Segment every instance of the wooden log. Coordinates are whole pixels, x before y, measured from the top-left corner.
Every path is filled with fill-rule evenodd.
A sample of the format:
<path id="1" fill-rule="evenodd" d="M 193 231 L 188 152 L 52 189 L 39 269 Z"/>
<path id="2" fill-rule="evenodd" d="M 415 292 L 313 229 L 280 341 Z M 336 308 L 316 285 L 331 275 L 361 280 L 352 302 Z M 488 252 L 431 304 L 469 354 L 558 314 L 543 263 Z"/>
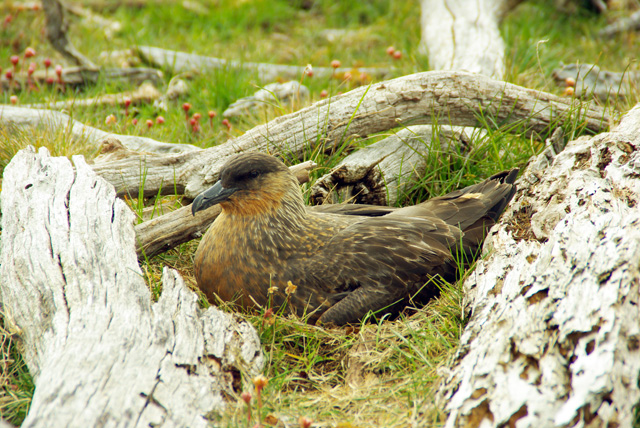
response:
<path id="1" fill-rule="evenodd" d="M 134 49 L 144 62 L 151 64 L 155 67 L 171 70 L 174 74 L 190 71 L 200 71 L 233 68 L 256 72 L 260 82 L 268 83 L 282 79 L 300 79 L 307 66 L 298 66 L 263 63 L 247 62 L 223 59 L 147 46 L 139 46 Z M 343 74 L 352 70 L 348 68 L 317 67 L 313 66 L 313 74 L 318 78 L 329 78 L 335 74 Z M 379 79 L 391 75 L 391 70 L 386 68 L 364 67 L 357 70 Z"/>
<path id="2" fill-rule="evenodd" d="M 207 413 L 225 408 L 225 397 L 236 395 L 240 375 L 253 376 L 261 370 L 263 362 L 259 339 L 252 326 L 213 307 L 203 310 L 199 308 L 197 295 L 188 289 L 176 271 L 164 268 L 161 297 L 154 304 L 137 261 L 134 244 L 133 215 L 124 202 L 117 198 L 113 187 L 97 176 L 79 155 L 74 157 L 75 169 L 66 158 L 52 158 L 44 148 L 37 153 L 30 147 L 19 152 L 5 169 L 2 196 L 2 238 L 0 249 L 0 297 L 5 318 L 18 329 L 23 345 L 23 356 L 36 385 L 31 407 L 22 427 L 81 426 L 175 426 L 208 427 Z"/>
<path id="3" fill-rule="evenodd" d="M 137 89 L 133 91 L 129 91 L 115 94 L 106 94 L 97 97 L 59 101 L 51 103 L 43 103 L 37 104 L 23 105 L 21 106 L 27 108 L 46 109 L 54 109 L 58 110 L 65 109 L 71 109 L 81 107 L 112 106 L 125 106 L 125 99 L 129 99 L 132 105 L 148 104 L 160 99 L 163 95 L 151 83 L 145 82 Z"/>
<path id="4" fill-rule="evenodd" d="M 77 87 L 96 84 L 99 79 L 117 84 L 122 84 L 139 85 L 148 81 L 155 85 L 162 84 L 162 72 L 156 69 L 143 67 L 121 68 L 105 67 L 93 69 L 80 66 L 81 67 L 66 67 L 62 69 L 61 79 L 65 87 Z M 11 90 L 15 92 L 22 89 L 29 87 L 29 79 L 25 73 L 20 73 L 11 81 L 7 80 L 5 76 L 0 76 L 0 85 L 3 90 Z M 31 78 L 31 85 L 37 84 L 42 85 L 48 84 L 59 85 L 57 75 L 52 83 L 47 83 L 47 78 L 53 78 L 53 72 L 44 70 L 36 70 Z"/>
<path id="5" fill-rule="evenodd" d="M 504 53 L 505 48 L 498 26 L 507 5 L 513 3 L 508 0 L 478 0 L 470 2 L 463 0 L 421 0 L 421 16 L 422 36 L 419 48 L 424 53 L 428 55 L 430 68 L 436 70 L 459 70 L 481 74 L 501 80 L 505 74 Z"/>
<path id="6" fill-rule="evenodd" d="M 247 151 L 260 151 L 302 158 L 304 152 L 321 146 L 323 151 L 331 150 L 347 139 L 385 131 L 400 126 L 437 123 L 455 126 L 481 127 L 486 126 L 498 127 L 512 125 L 513 131 L 529 135 L 548 132 L 569 120 L 575 120 L 580 127 L 597 132 L 607 128 L 610 118 L 609 113 L 601 107 L 570 98 L 563 98 L 474 74 L 442 71 L 418 73 L 356 89 L 344 94 L 320 101 L 307 108 L 275 119 L 266 124 L 255 127 L 236 139 L 205 150 L 177 155 L 139 156 L 98 165 L 94 168 L 98 174 L 114 185 L 119 194 L 138 195 L 139 188 L 144 187 L 144 196 L 155 196 L 161 188 L 166 193 L 172 193 L 176 188 L 190 199 L 216 182 L 221 166 L 234 154 Z"/>
<path id="7" fill-rule="evenodd" d="M 603 101 L 613 97 L 624 97 L 632 95 L 640 82 L 640 72 L 635 71 L 615 72 L 600 69 L 597 65 L 589 64 L 566 64 L 556 69 L 552 72 L 552 76 L 557 83 L 562 86 L 566 86 L 570 78 L 573 89 L 573 94 L 578 97 L 595 97 Z"/>
<path id="8" fill-rule="evenodd" d="M 164 215 L 141 223 L 135 226 L 136 238 L 136 251 L 139 258 L 155 256 L 185 242 L 201 237 L 221 211 L 219 205 L 200 212 L 193 217 L 190 204 Z M 306 183 L 309 179 L 309 171 L 317 165 L 313 162 L 307 161 L 290 167 L 291 171 L 295 174 L 301 184 Z"/>
<path id="9" fill-rule="evenodd" d="M 627 31 L 636 31 L 640 30 L 640 10 L 633 12 L 630 16 L 621 18 L 616 20 L 602 29 L 598 33 L 600 37 L 607 38 L 611 38 L 619 33 Z"/>
<path id="10" fill-rule="evenodd" d="M 427 164 L 427 155 L 439 153 L 443 156 L 454 153 L 459 156 L 467 152 L 472 143 L 471 134 L 477 131 L 472 128 L 453 128 L 446 126 L 438 127 L 436 136 L 431 125 L 418 125 L 405 128 L 382 140 L 354 152 L 346 157 L 329 173 L 318 179 L 311 188 L 311 200 L 316 204 L 350 201 L 354 203 L 384 205 L 394 205 L 402 195 L 410 191 L 410 186 L 425 175 Z"/>
<path id="11" fill-rule="evenodd" d="M 121 135 L 107 132 L 83 124 L 73 119 L 65 113 L 46 109 L 37 109 L 18 107 L 6 105 L 0 105 L 0 124 L 5 126 L 30 127 L 48 127 L 53 132 L 65 131 L 77 138 L 84 139 L 97 147 L 107 138 L 115 137 L 130 150 L 155 153 L 184 153 L 202 150 L 198 147 L 187 144 L 175 144 L 156 141 L 150 138 L 130 135 Z"/>
<path id="12" fill-rule="evenodd" d="M 79 52 L 68 39 L 66 34 L 68 29 L 68 22 L 65 17 L 64 10 L 59 0 L 42 0 L 42 5 L 46 18 L 46 29 L 47 37 L 53 47 L 65 57 L 72 62 L 87 69 L 91 69 L 95 70 L 98 68 L 94 63 Z"/>
<path id="13" fill-rule="evenodd" d="M 455 364 L 439 392 L 441 405 L 450 412 L 445 427 L 481 426 L 486 427 L 513 426 L 549 427 L 590 426 L 633 426 L 635 407 L 640 400 L 640 327 L 638 319 L 640 263 L 640 109 L 639 105 L 626 114 L 619 126 L 611 132 L 576 139 L 554 158 L 545 153 L 535 159 L 519 179 L 517 195 L 488 240 L 489 256 L 481 259 L 464 285 L 471 314 L 462 336 Z"/>

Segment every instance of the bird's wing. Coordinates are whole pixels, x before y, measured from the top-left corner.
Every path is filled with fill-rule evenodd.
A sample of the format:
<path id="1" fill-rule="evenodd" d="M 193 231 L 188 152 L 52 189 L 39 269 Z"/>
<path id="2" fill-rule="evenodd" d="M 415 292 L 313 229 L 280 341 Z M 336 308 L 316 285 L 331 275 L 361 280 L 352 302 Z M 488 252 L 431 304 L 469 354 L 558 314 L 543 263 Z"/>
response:
<path id="1" fill-rule="evenodd" d="M 355 216 L 377 217 L 386 215 L 398 210 L 398 208 L 386 206 L 371 205 L 363 204 L 356 204 L 344 203 L 342 204 L 326 204 L 307 207 L 307 208 L 311 213 L 332 214 Z"/>
<path id="2" fill-rule="evenodd" d="M 403 219 L 383 217 L 363 219 L 337 232 L 326 244 L 310 257 L 299 260 L 288 260 L 292 272 L 304 289 L 324 290 L 333 306 L 322 315 L 321 321 L 339 324 L 358 321 L 370 311 L 374 312 L 402 302 L 399 306 L 405 306 L 408 300 L 433 276 L 440 275 L 448 280 L 455 278 L 456 264 L 452 257 L 450 248 L 455 247 L 462 234 L 460 230 L 434 218 L 419 218 Z M 419 293 L 425 299 L 437 294 L 437 286 L 433 283 Z"/>

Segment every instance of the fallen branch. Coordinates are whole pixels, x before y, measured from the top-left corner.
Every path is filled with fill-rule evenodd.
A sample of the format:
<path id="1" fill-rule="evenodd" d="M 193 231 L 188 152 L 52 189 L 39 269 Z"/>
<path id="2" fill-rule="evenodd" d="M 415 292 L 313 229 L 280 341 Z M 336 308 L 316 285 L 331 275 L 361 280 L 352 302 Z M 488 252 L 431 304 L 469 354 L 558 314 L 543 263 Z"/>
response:
<path id="1" fill-rule="evenodd" d="M 136 68 L 109 68 L 91 69 L 84 67 L 67 67 L 62 69 L 60 79 L 56 78 L 52 81 L 52 72 L 44 70 L 36 70 L 31 77 L 31 86 L 35 83 L 40 86 L 47 85 L 64 85 L 64 87 L 78 87 L 97 83 L 99 78 L 114 83 L 123 83 L 135 85 L 139 85 L 148 81 L 155 85 L 162 84 L 162 72 L 156 69 L 140 67 Z M 15 92 L 23 89 L 29 87 L 29 80 L 26 74 L 23 72 L 15 76 L 10 82 L 4 75 L 0 77 L 0 85 L 3 90 L 11 90 Z"/>
<path id="2" fill-rule="evenodd" d="M 597 65 L 585 64 L 567 64 L 553 71 L 552 76 L 560 85 L 567 86 L 568 79 L 572 80 L 571 84 L 574 88 L 574 95 L 578 97 L 594 96 L 602 100 L 606 100 L 610 97 L 624 96 L 622 97 L 630 96 L 640 84 L 640 72 L 629 71 L 621 72 L 613 72 L 600 69 Z"/>
<path id="3" fill-rule="evenodd" d="M 311 188 L 311 200 L 317 204 L 329 202 L 350 201 L 354 203 L 384 205 L 394 205 L 402 195 L 409 192 L 412 185 L 425 175 L 427 166 L 427 156 L 439 153 L 444 156 L 451 154 L 464 155 L 473 142 L 471 136 L 475 129 L 454 128 L 445 126 L 439 127 L 435 137 L 431 125 L 419 125 L 406 128 L 380 141 L 358 150 L 344 158 L 331 172 L 318 179 Z"/>
<path id="4" fill-rule="evenodd" d="M 235 61 L 216 58 L 146 46 L 139 46 L 133 49 L 144 61 L 157 67 L 171 70 L 174 74 L 189 71 L 202 71 L 218 69 L 241 69 L 256 72 L 261 82 L 272 82 L 281 79 L 300 79 L 305 70 L 306 66 L 297 66 Z M 313 71 L 314 76 L 322 78 L 328 78 L 336 74 L 343 74 L 352 70 L 345 68 L 318 67 L 314 66 Z M 383 68 L 358 68 L 359 72 L 378 78 L 382 78 L 390 75 L 390 70 Z"/>
<path id="5" fill-rule="evenodd" d="M 514 1 L 506 0 L 481 0 L 472 2 L 461 0 L 421 0 L 421 16 L 422 36 L 419 48 L 424 53 L 428 55 L 430 67 L 435 70 L 458 70 L 478 73 L 501 80 L 504 75 L 504 44 L 499 30 L 498 25 L 508 5 L 513 6 Z"/>
<path id="6" fill-rule="evenodd" d="M 125 106 L 125 99 L 129 99 L 132 105 L 148 104 L 160 99 L 162 95 L 151 83 L 145 82 L 139 88 L 133 91 L 124 92 L 116 94 L 108 94 L 97 97 L 84 99 L 75 99 L 50 103 L 46 103 L 26 105 L 22 105 L 22 107 L 40 109 L 53 109 L 57 110 L 66 109 L 71 109 L 79 107 L 112 106 Z"/>
<path id="7" fill-rule="evenodd" d="M 450 414 L 445 426 L 533 426 L 556 427 L 579 426 L 632 426 L 636 406 L 640 399 L 640 329 L 638 325 L 640 238 L 640 106 L 635 106 L 612 132 L 573 140 L 554 160 L 547 152 L 534 160 L 519 181 L 515 201 L 495 229 L 489 245 L 493 249 L 488 257 L 480 260 L 465 284 L 471 316 L 465 328 L 454 367 L 440 391 L 441 402 Z"/>
<path id="8" fill-rule="evenodd" d="M 97 176 L 81 157 L 74 157 L 75 169 L 66 158 L 51 158 L 45 148 L 36 153 L 31 147 L 19 152 L 5 169 L 2 196 L 2 239 L 0 245 L 0 295 L 5 319 L 20 332 L 23 356 L 36 386 L 30 409 L 23 426 L 36 427 L 67 426 L 175 426 L 208 427 L 208 412 L 223 410 L 226 398 L 239 393 L 240 374 L 253 377 L 262 369 L 263 359 L 258 336 L 251 325 L 213 307 L 203 310 L 198 307 L 198 296 L 187 288 L 177 271 L 164 268 L 161 297 L 154 304 L 136 258 L 134 247 L 133 213 L 117 198 L 112 186 Z"/>
<path id="9" fill-rule="evenodd" d="M 60 112 L 44 109 L 37 109 L 0 105 L 0 124 L 6 126 L 29 127 L 45 127 L 54 132 L 65 131 L 77 138 L 85 139 L 89 143 L 98 146 L 107 138 L 114 137 L 121 141 L 126 147 L 132 150 L 155 153 L 184 153 L 202 150 L 198 147 L 187 144 L 175 144 L 160 142 L 149 138 L 130 135 L 120 135 L 103 131 L 83 124 Z"/>
<path id="10" fill-rule="evenodd" d="M 624 17 L 617 20 L 607 26 L 599 31 L 599 36 L 606 38 L 613 38 L 616 34 L 627 31 L 635 31 L 640 30 L 640 10 L 633 13 L 628 17 Z"/>
<path id="11" fill-rule="evenodd" d="M 221 211 L 219 206 L 203 211 L 196 216 L 193 216 L 189 205 L 151 220 L 145 221 L 135 226 L 136 238 L 136 251 L 139 258 L 145 257 L 150 258 L 188 241 L 201 237 Z M 289 167 L 296 176 L 301 184 L 309 181 L 309 170 L 316 166 L 314 162 L 308 161 Z"/>
<path id="12" fill-rule="evenodd" d="M 79 52 L 68 39 L 66 34 L 68 29 L 68 23 L 64 15 L 64 9 L 58 0 L 42 0 L 42 5 L 46 18 L 46 29 L 47 37 L 54 48 L 70 61 L 85 69 L 94 70 L 99 69 L 94 63 Z"/>
<path id="13" fill-rule="evenodd" d="M 254 150 L 302 158 L 303 152 L 320 147 L 323 151 L 331 150 L 348 139 L 385 131 L 400 126 L 437 123 L 455 126 L 481 127 L 486 126 L 510 126 L 512 131 L 525 134 L 546 133 L 570 120 L 576 121 L 577 126 L 597 133 L 607 128 L 611 116 L 603 109 L 572 98 L 562 98 L 543 92 L 528 89 L 486 77 L 462 72 L 423 72 L 355 89 L 347 93 L 324 100 L 302 110 L 277 118 L 266 124 L 253 128 L 240 137 L 209 149 L 178 155 L 152 156 L 137 156 L 96 166 L 96 173 L 114 185 L 119 194 L 137 195 L 142 186 L 145 196 L 173 193 L 175 189 L 191 198 L 215 183 L 221 166 L 234 154 Z"/>

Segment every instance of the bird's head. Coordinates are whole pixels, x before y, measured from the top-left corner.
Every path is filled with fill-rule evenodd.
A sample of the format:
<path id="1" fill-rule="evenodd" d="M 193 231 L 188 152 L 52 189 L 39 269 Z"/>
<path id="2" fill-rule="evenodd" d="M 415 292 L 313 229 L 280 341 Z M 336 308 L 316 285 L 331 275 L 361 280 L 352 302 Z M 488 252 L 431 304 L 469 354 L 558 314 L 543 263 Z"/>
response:
<path id="1" fill-rule="evenodd" d="M 283 198 L 289 193 L 300 193 L 296 179 L 282 161 L 267 154 L 253 152 L 238 155 L 229 160 L 222 168 L 220 172 L 220 180 L 207 190 L 198 195 L 192 203 L 192 214 L 205 209 L 219 203 L 225 211 L 235 214 L 246 215 L 254 215 L 266 213 L 278 209 L 282 203 Z"/>

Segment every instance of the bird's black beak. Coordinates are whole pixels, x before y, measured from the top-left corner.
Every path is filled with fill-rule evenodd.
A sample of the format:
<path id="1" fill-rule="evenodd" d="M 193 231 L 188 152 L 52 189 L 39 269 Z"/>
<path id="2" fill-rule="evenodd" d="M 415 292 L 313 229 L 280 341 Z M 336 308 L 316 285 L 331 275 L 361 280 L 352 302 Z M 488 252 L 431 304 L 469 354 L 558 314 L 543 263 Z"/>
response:
<path id="1" fill-rule="evenodd" d="M 227 200 L 230 196 L 238 190 L 237 188 L 224 188 L 219 180 L 216 184 L 207 190 L 199 194 L 194 200 L 192 204 L 192 215 L 195 215 L 199 211 L 203 210 L 211 206 Z"/>

